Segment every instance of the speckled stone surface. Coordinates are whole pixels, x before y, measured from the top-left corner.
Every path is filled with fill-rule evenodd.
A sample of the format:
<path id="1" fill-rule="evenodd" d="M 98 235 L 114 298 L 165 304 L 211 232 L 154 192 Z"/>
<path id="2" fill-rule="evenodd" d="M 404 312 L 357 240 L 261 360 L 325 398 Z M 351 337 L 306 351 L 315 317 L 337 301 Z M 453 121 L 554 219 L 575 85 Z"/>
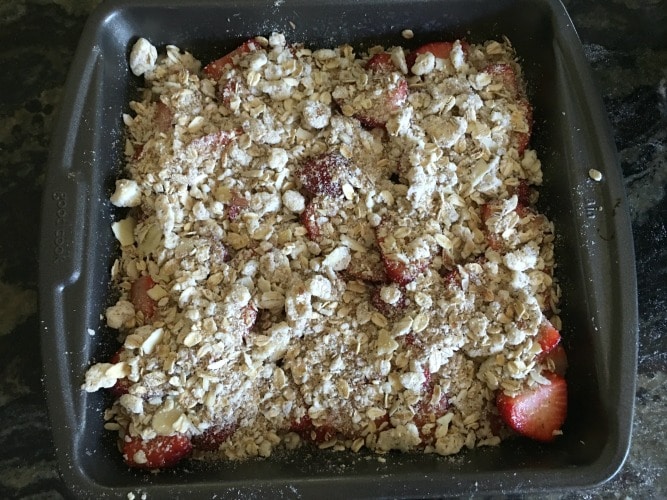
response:
<path id="1" fill-rule="evenodd" d="M 40 197 L 52 124 L 68 69 L 85 20 L 98 1 L 52 0 L 0 0 L 0 223 L 0 401 L 0 498 L 66 498 L 68 490 L 59 478 L 41 380 L 37 292 L 37 265 Z M 667 454 L 664 447 L 667 431 L 667 261 L 667 0 L 568 0 L 564 2 L 579 33 L 612 124 L 631 208 L 639 291 L 639 362 L 635 417 L 630 456 L 617 476 L 602 486 L 574 493 L 552 494 L 550 498 L 667 498 Z"/>

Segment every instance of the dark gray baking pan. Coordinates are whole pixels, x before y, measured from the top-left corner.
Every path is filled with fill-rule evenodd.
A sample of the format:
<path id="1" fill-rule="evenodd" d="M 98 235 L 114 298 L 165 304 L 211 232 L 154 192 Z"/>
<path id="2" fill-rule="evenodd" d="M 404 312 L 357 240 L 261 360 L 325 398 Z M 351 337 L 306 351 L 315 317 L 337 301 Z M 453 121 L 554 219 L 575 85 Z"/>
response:
<path id="1" fill-rule="evenodd" d="M 40 258 L 42 342 L 46 388 L 61 474 L 75 497 L 127 497 L 128 492 L 146 492 L 149 498 L 233 496 L 238 497 L 426 497 L 479 493 L 542 492 L 591 486 L 609 479 L 620 469 L 629 448 L 636 372 L 637 312 L 633 248 L 627 204 L 609 125 L 571 20 L 558 0 L 424 0 L 168 1 L 103 2 L 88 21 L 71 68 L 51 151 L 44 195 Z M 128 52 L 140 35 L 161 48 L 170 43 L 192 52 L 205 63 L 227 52 L 249 37 L 274 31 L 284 32 L 289 40 L 319 47 L 349 42 L 358 49 L 377 43 L 417 46 L 429 41 L 465 38 L 473 43 L 507 35 L 515 46 L 526 73 L 529 94 L 535 109 L 533 145 L 542 160 L 545 180 L 538 207 L 555 222 L 558 234 L 556 273 L 563 289 L 563 338 L 569 354 L 569 411 L 563 437 L 550 446 L 521 439 L 506 441 L 499 447 L 466 451 L 452 458 L 418 454 L 388 454 L 382 463 L 373 455 L 304 450 L 241 463 L 188 463 L 157 474 L 127 469 L 117 451 L 114 433 L 103 430 L 103 410 L 110 402 L 104 393 L 87 394 L 80 390 L 86 368 L 94 361 L 108 360 L 118 343 L 99 316 L 113 298 L 107 281 L 117 247 L 109 227 L 116 214 L 108 199 L 123 164 L 124 139 L 121 113 L 128 111 L 128 100 L 138 97 L 139 80 L 128 71 Z M 406 27 L 415 31 L 415 39 L 406 42 L 399 34 Z M 598 183 L 587 176 L 591 167 L 603 172 Z"/>

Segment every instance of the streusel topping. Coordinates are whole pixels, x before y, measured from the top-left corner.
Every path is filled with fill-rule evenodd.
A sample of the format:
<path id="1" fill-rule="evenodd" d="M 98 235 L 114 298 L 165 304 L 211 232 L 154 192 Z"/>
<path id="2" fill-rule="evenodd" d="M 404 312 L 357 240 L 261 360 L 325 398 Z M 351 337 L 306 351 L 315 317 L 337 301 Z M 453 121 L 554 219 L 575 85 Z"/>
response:
<path id="1" fill-rule="evenodd" d="M 522 387 L 544 383 L 536 334 L 546 319 L 559 326 L 552 224 L 532 207 L 542 178 L 540 160 L 526 145 L 531 119 L 518 64 L 509 41 L 473 44 L 455 40 L 446 59 L 427 52 L 415 55 L 400 47 L 373 47 L 361 55 L 349 46 L 312 50 L 274 34 L 249 40 L 226 61 L 203 68 L 192 55 L 169 45 L 161 56 L 149 42 L 140 38 L 130 54 L 130 68 L 146 82 L 141 96 L 123 117 L 127 130 L 125 175 L 117 181 L 111 203 L 130 210 L 113 228 L 122 248 L 111 274 L 121 297 L 106 311 L 107 325 L 118 330 L 123 346 L 112 362 L 95 364 L 88 370 L 84 387 L 89 392 L 123 383 L 125 389 L 106 413 L 107 428 L 144 439 L 181 434 L 194 439 L 213 429 L 232 429 L 213 450 L 194 450 L 197 457 L 238 459 L 269 454 L 277 446 L 293 447 L 305 439 L 326 447 L 387 451 L 420 449 L 447 455 L 468 447 L 499 444 L 501 438 L 493 424 L 495 392 L 517 393 Z"/>

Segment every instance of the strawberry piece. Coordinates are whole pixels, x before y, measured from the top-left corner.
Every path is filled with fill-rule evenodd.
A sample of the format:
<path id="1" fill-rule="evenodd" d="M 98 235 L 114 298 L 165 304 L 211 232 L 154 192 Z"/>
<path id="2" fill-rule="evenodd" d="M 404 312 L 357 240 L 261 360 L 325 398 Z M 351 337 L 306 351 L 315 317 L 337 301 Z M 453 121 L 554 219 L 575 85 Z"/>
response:
<path id="1" fill-rule="evenodd" d="M 208 451 L 217 451 L 223 443 L 227 441 L 227 439 L 233 435 L 236 430 L 236 424 L 231 424 L 229 425 L 212 427 L 208 429 L 201 434 L 193 437 L 192 442 L 193 447 L 199 450 Z"/>
<path id="2" fill-rule="evenodd" d="M 358 112 L 353 115 L 366 129 L 384 128 L 391 114 L 400 109 L 406 101 L 408 96 L 408 86 L 407 82 L 404 78 L 400 78 L 394 85 L 388 88 L 383 88 L 379 97 L 374 99 L 378 102 L 371 108 Z"/>
<path id="3" fill-rule="evenodd" d="M 350 263 L 345 271 L 349 278 L 364 281 L 368 283 L 378 284 L 385 283 L 388 281 L 383 262 L 379 254 L 375 252 L 369 252 L 362 257 L 352 256 Z"/>
<path id="4" fill-rule="evenodd" d="M 506 63 L 495 63 L 489 65 L 483 69 L 483 72 L 489 73 L 496 82 L 500 82 L 504 88 L 508 91 L 510 96 L 515 99 L 519 94 L 519 88 L 516 73 L 512 66 Z"/>
<path id="5" fill-rule="evenodd" d="M 542 359 L 553 372 L 561 376 L 564 376 L 568 367 L 568 363 L 566 351 L 562 344 L 558 344 L 548 354 L 541 353 L 538 355 L 538 359 Z"/>
<path id="6" fill-rule="evenodd" d="M 542 348 L 542 353 L 548 353 L 558 345 L 561 339 L 561 337 L 558 331 L 546 318 L 539 328 L 536 339 Z"/>
<path id="7" fill-rule="evenodd" d="M 224 130 L 220 130 L 192 140 L 189 145 L 200 152 L 210 151 L 220 147 L 225 147 L 234 139 L 239 132 L 238 130 L 232 130 L 228 131 Z"/>
<path id="8" fill-rule="evenodd" d="M 393 62 L 389 53 L 384 52 L 373 55 L 366 63 L 365 67 L 369 70 L 375 72 L 388 72 L 393 71 L 397 69 Z"/>
<path id="9" fill-rule="evenodd" d="M 396 254 L 396 248 L 388 248 L 385 244 L 386 238 L 394 233 L 394 224 L 388 220 L 383 220 L 376 229 L 376 241 L 381 254 L 386 274 L 389 280 L 402 286 L 406 285 L 412 281 L 429 266 L 430 259 L 424 258 L 417 258 L 407 261 L 399 260 Z M 404 241 L 395 243 L 398 248 L 408 244 L 407 236 Z"/>
<path id="10" fill-rule="evenodd" d="M 162 132 L 167 132 L 171 128 L 173 116 L 173 112 L 171 110 L 167 105 L 160 101 L 156 103 L 155 109 L 154 120 L 158 130 Z"/>
<path id="11" fill-rule="evenodd" d="M 525 99 L 521 99 L 518 103 L 519 108 L 523 110 L 525 118 L 528 128 L 528 132 L 513 132 L 512 136 L 516 144 L 517 152 L 522 156 L 529 144 L 532 133 L 533 121 L 533 109 L 529 102 Z"/>
<path id="12" fill-rule="evenodd" d="M 320 444 L 329 441 L 335 437 L 337 433 L 336 429 L 332 425 L 327 424 L 315 426 L 310 417 L 306 414 L 301 419 L 293 421 L 290 425 L 290 431 L 297 433 L 303 440 L 316 444 Z"/>
<path id="13" fill-rule="evenodd" d="M 565 420 L 567 412 L 567 384 L 564 378 L 558 374 L 546 372 L 544 376 L 551 382 L 547 385 L 541 385 L 531 388 L 527 388 L 516 396 L 509 396 L 500 392 L 496 399 L 496 406 L 503 421 L 511 428 L 520 434 L 537 441 L 546 442 L 553 441 Z"/>
<path id="14" fill-rule="evenodd" d="M 428 368 L 424 368 L 425 381 L 423 385 L 425 390 L 425 394 L 423 398 L 415 407 L 415 414 L 413 417 L 413 421 L 419 430 L 421 438 L 424 443 L 431 443 L 433 440 L 433 434 L 435 430 L 435 426 L 425 427 L 429 424 L 434 424 L 437 419 L 445 415 L 449 408 L 449 402 L 446 394 L 442 392 L 436 402 L 433 401 L 434 389 L 435 386 L 430 372 Z"/>
<path id="15" fill-rule="evenodd" d="M 462 280 L 461 275 L 457 268 L 449 269 L 442 268 L 441 273 L 445 286 L 449 288 L 452 287 L 460 288 Z"/>
<path id="16" fill-rule="evenodd" d="M 515 188 L 510 191 L 510 194 L 515 194 L 518 199 L 518 204 L 527 207 L 531 205 L 532 190 L 529 183 L 526 179 L 520 179 L 518 184 Z"/>
<path id="17" fill-rule="evenodd" d="M 122 448 L 124 461 L 129 466 L 134 468 L 151 469 L 155 469 L 175 466 L 179 462 L 190 454 L 192 447 L 190 439 L 186 436 L 182 434 L 176 434 L 171 436 L 158 436 L 149 440 L 144 440 L 139 437 L 130 437 L 128 436 L 124 439 Z"/>
<path id="18" fill-rule="evenodd" d="M 258 315 L 258 311 L 257 307 L 253 302 L 249 302 L 241 311 L 240 317 L 241 325 L 242 329 L 244 329 L 243 335 L 246 335 L 252 329 L 255 324 L 257 320 Z"/>
<path id="19" fill-rule="evenodd" d="M 250 202 L 246 199 L 236 191 L 231 191 L 232 197 L 228 206 L 228 210 L 227 214 L 230 221 L 234 221 L 237 220 L 242 210 L 248 207 Z"/>
<path id="20" fill-rule="evenodd" d="M 145 275 L 136 279 L 132 284 L 130 292 L 130 299 L 136 311 L 142 312 L 145 319 L 148 320 L 152 319 L 157 306 L 156 302 L 148 295 L 148 291 L 156 285 L 150 275 Z"/>
<path id="21" fill-rule="evenodd" d="M 305 192 L 312 197 L 319 195 L 324 195 L 334 197 L 342 196 L 342 180 L 346 174 L 349 168 L 348 160 L 337 152 L 330 152 L 314 157 L 308 158 L 301 164 L 296 173 L 298 179 Z"/>
<path id="22" fill-rule="evenodd" d="M 432 53 L 435 57 L 443 59 L 448 59 L 453 47 L 453 42 L 431 42 L 433 43 L 428 43 L 412 51 L 406 55 L 406 61 L 408 69 L 412 68 L 417 59 L 418 55 L 428 53 L 428 52 Z"/>
<path id="23" fill-rule="evenodd" d="M 381 296 L 381 287 L 376 287 L 371 293 L 370 300 L 371 304 L 381 313 L 387 318 L 392 319 L 401 315 L 407 305 L 406 299 L 403 293 L 396 303 L 390 304 L 384 301 Z"/>
<path id="24" fill-rule="evenodd" d="M 389 280 L 402 286 L 406 285 L 413 281 L 419 274 L 425 270 L 428 265 L 428 261 L 424 260 L 418 260 L 411 263 L 406 263 L 383 256 L 383 262 L 385 267 L 385 271 L 389 279 Z"/>
<path id="25" fill-rule="evenodd" d="M 300 215 L 300 222 L 305 226 L 307 233 L 309 239 L 315 241 L 319 239 L 321 234 L 319 225 L 317 221 L 317 208 L 315 203 L 311 202 L 306 205 L 304 211 Z"/>
<path id="26" fill-rule="evenodd" d="M 109 392 L 117 399 L 123 395 L 128 393 L 129 389 L 132 384 L 127 378 L 117 379 L 115 385 L 109 388 Z M 119 363 L 121 360 L 121 354 L 124 349 L 122 346 L 111 358 L 109 362 L 113 364 Z"/>
<path id="27" fill-rule="evenodd" d="M 245 54 L 259 49 L 259 45 L 253 39 L 249 39 L 240 46 L 218 59 L 211 62 L 204 67 L 202 71 L 210 78 L 217 81 L 221 78 L 227 65 L 233 66 L 235 63 L 235 59 Z"/>
<path id="28" fill-rule="evenodd" d="M 217 98 L 228 108 L 230 107 L 232 97 L 236 95 L 242 96 L 247 93 L 247 89 L 243 81 L 238 77 L 233 77 L 220 83 L 217 89 L 216 94 Z"/>

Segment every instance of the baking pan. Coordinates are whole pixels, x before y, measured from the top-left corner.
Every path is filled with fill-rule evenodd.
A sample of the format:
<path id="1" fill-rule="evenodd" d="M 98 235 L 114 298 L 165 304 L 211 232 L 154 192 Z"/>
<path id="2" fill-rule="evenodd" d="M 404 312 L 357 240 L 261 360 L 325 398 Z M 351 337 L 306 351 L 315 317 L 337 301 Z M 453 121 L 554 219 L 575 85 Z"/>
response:
<path id="1" fill-rule="evenodd" d="M 127 496 L 128 492 L 145 492 L 149 497 L 244 496 L 427 497 L 483 492 L 512 493 L 588 487 L 607 480 L 620 469 L 629 448 L 635 381 L 637 341 L 637 310 L 633 247 L 626 198 L 609 126 L 573 25 L 558 0 L 457 0 L 183 1 L 103 2 L 89 18 L 72 64 L 52 145 L 44 194 L 40 258 L 42 342 L 46 388 L 60 471 L 72 494 L 80 497 Z M 117 215 L 108 198 L 123 167 L 123 114 L 130 99 L 138 97 L 139 79 L 130 74 L 127 61 L 130 47 L 142 35 L 160 49 L 171 43 L 189 51 L 205 63 L 233 49 L 247 37 L 281 31 L 289 40 L 319 47 L 350 43 L 358 49 L 377 43 L 416 47 L 426 42 L 463 37 L 472 42 L 508 36 L 520 56 L 536 118 L 532 146 L 539 152 L 545 176 L 538 207 L 556 223 L 558 275 L 563 291 L 563 338 L 569 354 L 569 411 L 563 437 L 550 446 L 521 439 L 504 441 L 499 447 L 469 450 L 453 457 L 417 454 L 388 454 L 381 463 L 375 455 L 302 450 L 239 463 L 186 463 L 175 469 L 156 474 L 127 469 L 116 449 L 114 433 L 103 430 L 103 412 L 110 402 L 104 391 L 90 394 L 81 390 L 85 370 L 92 362 L 109 359 L 117 342 L 100 315 L 114 299 L 108 273 L 118 250 L 109 226 Z M 416 33 L 414 40 L 404 41 L 399 33 L 407 27 Z M 592 167 L 602 172 L 602 181 L 594 182 L 587 173 Z"/>

